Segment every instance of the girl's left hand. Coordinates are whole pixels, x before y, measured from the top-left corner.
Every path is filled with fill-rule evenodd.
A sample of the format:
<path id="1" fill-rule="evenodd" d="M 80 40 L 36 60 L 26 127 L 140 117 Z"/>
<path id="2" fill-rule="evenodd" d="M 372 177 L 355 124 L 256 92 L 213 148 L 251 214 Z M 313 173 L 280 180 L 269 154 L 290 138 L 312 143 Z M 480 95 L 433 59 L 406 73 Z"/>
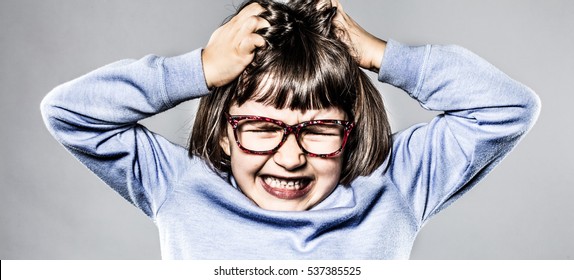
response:
<path id="1" fill-rule="evenodd" d="M 349 46 L 361 67 L 373 71 L 378 72 L 386 47 L 386 42 L 372 35 L 355 22 L 350 16 L 345 13 L 339 0 L 330 0 L 332 6 L 337 7 L 337 13 L 333 20 L 334 25 L 346 32 L 340 39 Z"/>

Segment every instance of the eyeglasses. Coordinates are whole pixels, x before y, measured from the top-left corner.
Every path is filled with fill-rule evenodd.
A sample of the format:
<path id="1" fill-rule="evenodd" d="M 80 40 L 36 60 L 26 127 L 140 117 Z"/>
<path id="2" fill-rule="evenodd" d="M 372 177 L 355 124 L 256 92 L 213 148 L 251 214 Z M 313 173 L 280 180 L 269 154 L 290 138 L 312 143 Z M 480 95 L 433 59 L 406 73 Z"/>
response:
<path id="1" fill-rule="evenodd" d="M 240 149 L 246 153 L 262 155 L 273 154 L 285 143 L 290 133 L 294 134 L 299 146 L 305 154 L 314 157 L 320 157 L 325 158 L 337 156 L 343 149 L 346 143 L 350 133 L 354 126 L 354 122 L 338 120 L 312 120 L 293 125 L 287 125 L 281 121 L 265 117 L 249 115 L 227 115 L 227 119 L 233 129 L 236 142 Z"/>

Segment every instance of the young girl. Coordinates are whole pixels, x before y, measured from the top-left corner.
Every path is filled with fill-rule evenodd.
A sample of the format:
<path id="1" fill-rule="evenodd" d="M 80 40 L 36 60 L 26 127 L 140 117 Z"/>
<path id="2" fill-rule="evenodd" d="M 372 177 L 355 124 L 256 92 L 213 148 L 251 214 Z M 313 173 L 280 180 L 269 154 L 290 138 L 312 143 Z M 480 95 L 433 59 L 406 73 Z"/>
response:
<path id="1" fill-rule="evenodd" d="M 293 0 L 283 4 L 268 0 L 249 0 L 240 7 L 237 14 L 213 33 L 206 47 L 177 57 L 147 56 L 137 61 L 125 60 L 103 67 L 54 89 L 42 102 L 42 114 L 51 133 L 76 157 L 115 190 L 151 218 L 159 228 L 162 257 L 167 259 L 408 259 L 416 234 L 430 218 L 470 189 L 500 161 L 532 126 L 539 112 L 539 100 L 533 92 L 470 52 L 455 46 L 406 46 L 394 41 L 385 42 L 369 34 L 346 15 L 338 1 Z M 380 95 L 360 68 L 378 72 L 378 81 L 400 87 L 425 108 L 442 112 L 427 124 L 415 125 L 392 136 Z M 138 121 L 195 98 L 201 99 L 188 151 L 139 125 Z"/>

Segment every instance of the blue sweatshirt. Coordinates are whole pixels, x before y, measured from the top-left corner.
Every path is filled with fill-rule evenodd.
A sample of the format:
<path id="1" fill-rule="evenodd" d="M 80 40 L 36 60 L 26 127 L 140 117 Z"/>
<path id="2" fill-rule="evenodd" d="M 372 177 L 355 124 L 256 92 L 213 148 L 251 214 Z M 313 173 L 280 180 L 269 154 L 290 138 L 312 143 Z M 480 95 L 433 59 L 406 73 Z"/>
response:
<path id="1" fill-rule="evenodd" d="M 104 67 L 57 87 L 46 96 L 41 105 L 44 120 L 53 136 L 77 158 L 111 187 L 152 219 L 159 229 L 162 257 L 168 259 L 408 259 L 417 234 L 428 219 L 465 193 L 490 171 L 519 141 L 534 123 L 539 113 L 540 103 L 534 92 L 512 79 L 469 51 L 455 46 L 428 46 L 410 47 L 390 40 L 387 46 L 378 77 L 379 81 L 401 88 L 425 108 L 440 113 L 428 123 L 415 125 L 393 135 L 392 153 L 381 167 L 368 176 L 359 177 L 347 186 L 339 185 L 329 197 L 308 211 L 296 212 L 267 211 L 259 208 L 238 189 L 232 177 L 222 179 L 201 158 L 188 156 L 187 149 L 172 143 L 142 126 L 138 121 L 171 108 L 182 102 L 209 94 L 201 64 L 201 49 L 176 57 L 147 56 L 139 60 L 123 60 Z"/>

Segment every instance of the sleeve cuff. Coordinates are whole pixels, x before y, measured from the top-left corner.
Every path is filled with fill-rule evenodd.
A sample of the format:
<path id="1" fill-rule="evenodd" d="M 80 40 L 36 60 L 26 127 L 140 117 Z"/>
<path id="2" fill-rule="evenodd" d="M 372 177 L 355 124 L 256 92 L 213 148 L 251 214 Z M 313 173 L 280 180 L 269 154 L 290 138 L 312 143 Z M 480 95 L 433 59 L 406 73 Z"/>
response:
<path id="1" fill-rule="evenodd" d="M 170 105 L 174 106 L 184 101 L 203 96 L 208 94 L 209 90 L 206 84 L 201 59 L 201 49 L 197 49 L 193 51 L 182 55 L 165 58 L 163 63 L 165 84 L 166 100 Z"/>
<path id="2" fill-rule="evenodd" d="M 408 46 L 393 40 L 389 40 L 387 44 L 379 72 L 378 76 L 378 80 L 382 82 L 387 83 L 400 88 L 408 92 L 411 96 L 416 97 L 420 83 L 421 85 L 424 70 L 425 62 L 430 52 L 430 45 L 422 46 Z"/>

